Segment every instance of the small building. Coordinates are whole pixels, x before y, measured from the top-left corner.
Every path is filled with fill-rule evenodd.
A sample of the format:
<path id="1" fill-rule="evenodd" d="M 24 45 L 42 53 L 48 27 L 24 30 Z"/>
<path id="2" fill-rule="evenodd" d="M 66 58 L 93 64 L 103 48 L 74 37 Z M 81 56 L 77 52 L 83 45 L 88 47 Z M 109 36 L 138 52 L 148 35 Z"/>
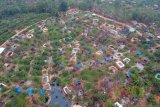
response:
<path id="1" fill-rule="evenodd" d="M 75 68 L 73 66 L 69 66 L 68 69 L 70 71 L 71 71 Z"/>
<path id="2" fill-rule="evenodd" d="M 27 80 L 25 83 L 26 86 L 31 86 L 32 82 L 33 81 Z"/>
<path id="3" fill-rule="evenodd" d="M 19 93 L 21 92 L 21 88 L 19 86 L 17 89 L 16 87 L 16 92 Z"/>
<path id="4" fill-rule="evenodd" d="M 135 32 L 137 30 L 134 28 L 130 28 L 129 31 L 131 33 Z"/>
<path id="5" fill-rule="evenodd" d="M 8 55 L 10 48 L 9 46 L 5 48 L 4 47 L 0 48 L 0 53 L 2 56 L 6 56 L 7 53 Z"/>
<path id="6" fill-rule="evenodd" d="M 74 81 L 74 85 L 76 90 L 76 94 L 79 96 L 83 96 L 84 94 L 84 90 L 83 92 L 81 81 L 77 79 L 74 79 L 73 83 Z"/>
<path id="7" fill-rule="evenodd" d="M 156 79 L 160 80 L 160 73 L 157 73 L 155 76 Z"/>
<path id="8" fill-rule="evenodd" d="M 127 65 L 130 61 L 130 59 L 129 58 L 125 58 L 124 60 L 123 58 L 123 62 L 127 63 Z"/>
<path id="9" fill-rule="evenodd" d="M 15 38 L 18 39 L 22 39 L 22 35 L 16 35 Z"/>
<path id="10" fill-rule="evenodd" d="M 160 40 L 160 35 L 156 37 L 158 38 L 156 39 Z"/>
<path id="11" fill-rule="evenodd" d="M 46 90 L 51 90 L 51 86 L 48 82 L 47 84 L 43 85 L 43 89 Z"/>
<path id="12" fill-rule="evenodd" d="M 101 49 L 103 52 L 107 50 L 105 49 L 107 48 L 103 47 Z"/>
<path id="13" fill-rule="evenodd" d="M 124 107 L 118 102 L 114 103 L 115 106 L 118 107 Z"/>
<path id="14" fill-rule="evenodd" d="M 127 77 L 131 77 L 133 75 L 129 70 L 127 73 Z"/>
<path id="15" fill-rule="evenodd" d="M 142 55 L 142 51 L 139 50 L 137 53 L 138 56 L 141 56 Z"/>
<path id="16" fill-rule="evenodd" d="M 105 62 L 105 60 L 103 59 L 98 59 L 100 64 L 104 64 Z"/>
<path id="17" fill-rule="evenodd" d="M 5 48 L 1 47 L 0 50 L 0 54 L 2 54 L 4 52 Z"/>
<path id="18" fill-rule="evenodd" d="M 0 86 L 5 87 L 6 87 L 8 86 L 3 83 L 0 83 Z"/>
<path id="19" fill-rule="evenodd" d="M 131 42 L 135 42 L 140 40 L 139 39 L 135 37 L 132 37 L 131 40 Z"/>
<path id="20" fill-rule="evenodd" d="M 102 52 L 104 51 L 100 50 L 95 53 L 98 55 L 100 55 L 104 53 Z"/>
<path id="21" fill-rule="evenodd" d="M 126 66 L 120 61 L 116 61 L 117 66 L 120 68 L 122 68 Z"/>
<path id="22" fill-rule="evenodd" d="M 122 43 L 119 47 L 119 49 L 124 49 L 125 47 L 124 43 L 123 45 Z"/>
<path id="23" fill-rule="evenodd" d="M 71 106 L 74 107 L 83 107 L 80 105 L 74 104 L 76 105 Z"/>
<path id="24" fill-rule="evenodd" d="M 71 92 L 71 91 L 66 85 L 63 89 L 64 93 L 66 94 L 70 94 Z"/>
<path id="25" fill-rule="evenodd" d="M 114 73 L 119 70 L 114 66 L 110 66 L 109 69 L 110 70 Z"/>
<path id="26" fill-rule="evenodd" d="M 44 95 L 45 91 L 42 89 L 40 89 L 39 93 L 42 95 Z"/>
<path id="27" fill-rule="evenodd" d="M 110 57 L 105 57 L 105 61 L 110 61 Z"/>
<path id="28" fill-rule="evenodd" d="M 117 52 L 116 52 L 114 56 L 118 58 L 123 57 L 123 53 Z"/>
<path id="29" fill-rule="evenodd" d="M 27 38 L 31 38 L 35 35 L 32 34 L 27 34 Z"/>
<path id="30" fill-rule="evenodd" d="M 80 11 L 79 9 L 75 8 L 73 9 L 69 9 L 67 12 L 67 14 L 72 15 L 78 14 Z"/>
<path id="31" fill-rule="evenodd" d="M 59 63 L 58 65 L 60 68 L 64 67 L 64 64 L 63 63 Z"/>
<path id="32" fill-rule="evenodd" d="M 82 63 L 78 63 L 77 66 L 78 68 L 82 68 L 83 66 L 83 64 Z"/>
<path id="33" fill-rule="evenodd" d="M 42 79 L 43 82 L 48 83 L 49 81 L 49 77 L 47 76 L 43 76 Z"/>
<path id="34" fill-rule="evenodd" d="M 27 93 L 28 95 L 32 95 L 32 88 L 29 88 L 27 91 Z"/>
<path id="35" fill-rule="evenodd" d="M 141 71 L 143 71 L 144 67 L 141 63 L 136 63 L 136 67 Z"/>
<path id="36" fill-rule="evenodd" d="M 79 49 L 80 48 L 73 48 L 71 56 L 72 54 L 72 56 L 76 55 Z"/>
<path id="37" fill-rule="evenodd" d="M 47 27 L 45 27 L 41 29 L 44 33 L 48 32 L 48 31 Z"/>

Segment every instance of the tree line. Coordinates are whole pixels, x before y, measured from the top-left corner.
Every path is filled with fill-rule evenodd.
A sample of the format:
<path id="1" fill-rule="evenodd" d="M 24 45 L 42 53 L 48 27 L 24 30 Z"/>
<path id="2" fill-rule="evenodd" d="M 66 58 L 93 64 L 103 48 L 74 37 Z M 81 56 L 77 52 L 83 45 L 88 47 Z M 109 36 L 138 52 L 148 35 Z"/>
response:
<path id="1" fill-rule="evenodd" d="M 17 14 L 32 13 L 34 12 L 39 14 L 40 13 L 49 13 L 53 15 L 58 15 L 58 12 L 61 11 L 65 11 L 68 7 L 67 2 L 64 0 L 11 0 L 13 1 L 9 0 L 0 0 L 1 4 L 0 2 L 0 18 L 3 18 L 12 16 Z"/>
<path id="2" fill-rule="evenodd" d="M 150 23 L 152 22 L 156 23 L 160 25 L 160 15 L 159 11 L 160 8 L 156 10 L 154 10 L 154 6 L 156 5 L 160 5 L 160 1 L 158 0 L 134 0 L 136 4 L 132 4 L 132 2 L 127 0 L 117 0 L 111 4 L 108 2 L 109 0 L 104 1 L 100 0 L 55 0 L 11 0 L 0 0 L 0 18 L 3 18 L 11 16 L 18 14 L 25 13 L 29 13 L 33 12 L 38 13 L 48 13 L 52 15 L 56 15 L 57 16 L 59 11 L 66 11 L 69 6 L 72 7 L 78 7 L 83 10 L 95 10 L 105 14 L 111 17 L 124 21 L 135 20 L 146 23 Z M 129 8 L 123 5 L 130 5 L 133 7 Z M 125 2 L 125 3 L 122 2 L 126 1 Z"/>

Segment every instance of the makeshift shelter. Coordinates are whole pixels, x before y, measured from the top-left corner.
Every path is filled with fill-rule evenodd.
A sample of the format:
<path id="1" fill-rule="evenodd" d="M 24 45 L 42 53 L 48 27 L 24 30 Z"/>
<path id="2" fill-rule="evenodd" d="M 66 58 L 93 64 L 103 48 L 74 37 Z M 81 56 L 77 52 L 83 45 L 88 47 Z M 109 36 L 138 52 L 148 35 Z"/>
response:
<path id="1" fill-rule="evenodd" d="M 42 88 L 39 92 L 42 96 L 45 92 Z"/>
<path id="2" fill-rule="evenodd" d="M 70 23 L 72 26 L 75 22 L 75 19 L 73 17 L 70 21 Z"/>
<path id="3" fill-rule="evenodd" d="M 64 64 L 61 63 L 57 65 L 60 67 L 64 67 Z"/>
<path id="4" fill-rule="evenodd" d="M 15 36 L 16 39 L 21 39 L 23 37 L 20 35 Z"/>
<path id="5" fill-rule="evenodd" d="M 130 28 L 132 29 L 129 29 L 130 34 L 131 33 L 135 32 L 136 29 L 134 28 Z"/>
<path id="6" fill-rule="evenodd" d="M 113 104 L 117 107 L 123 107 L 122 104 L 121 104 L 118 102 L 117 102 Z"/>
<path id="7" fill-rule="evenodd" d="M 125 58 L 124 60 L 123 58 L 123 62 L 128 63 L 130 62 L 130 59 L 129 58 Z"/>
<path id="8" fill-rule="evenodd" d="M 29 88 L 27 91 L 27 93 L 28 95 L 32 95 L 32 88 Z"/>
<path id="9" fill-rule="evenodd" d="M 143 71 L 144 67 L 145 66 L 140 63 L 136 63 L 136 67 L 141 71 Z"/>
<path id="10" fill-rule="evenodd" d="M 142 51 L 138 51 L 137 54 L 139 56 L 143 55 L 142 54 Z"/>
<path id="11" fill-rule="evenodd" d="M 110 61 L 110 57 L 105 57 L 106 62 L 107 61 Z"/>
<path id="12" fill-rule="evenodd" d="M 83 66 L 83 64 L 82 63 L 78 63 L 77 66 L 78 68 L 82 68 Z"/>
<path id="13" fill-rule="evenodd" d="M 157 73 L 155 76 L 156 79 L 160 80 L 160 73 Z"/>
<path id="14" fill-rule="evenodd" d="M 86 51 L 87 55 L 91 55 L 92 53 L 93 52 L 89 49 L 87 50 Z"/>
<path id="15" fill-rule="evenodd" d="M 106 48 L 104 47 L 101 48 L 102 51 L 106 51 Z"/>
<path id="16" fill-rule="evenodd" d="M 99 59 L 99 63 L 102 64 L 106 63 L 105 62 L 103 59 Z"/>
<path id="17" fill-rule="evenodd" d="M 100 50 L 95 53 L 98 55 L 100 55 L 104 53 L 102 52 L 104 51 Z"/>
<path id="18" fill-rule="evenodd" d="M 131 77 L 133 75 L 129 70 L 127 73 L 127 77 Z"/>
<path id="19" fill-rule="evenodd" d="M 19 93 L 21 92 L 21 88 L 19 86 L 17 89 L 16 87 L 16 92 Z"/>
<path id="20" fill-rule="evenodd" d="M 66 94 L 70 94 L 71 92 L 71 91 L 66 85 L 63 89 L 64 93 Z"/>
<path id="21" fill-rule="evenodd" d="M 4 52 L 3 51 L 6 49 L 2 47 L 0 49 L 0 54 Z"/>

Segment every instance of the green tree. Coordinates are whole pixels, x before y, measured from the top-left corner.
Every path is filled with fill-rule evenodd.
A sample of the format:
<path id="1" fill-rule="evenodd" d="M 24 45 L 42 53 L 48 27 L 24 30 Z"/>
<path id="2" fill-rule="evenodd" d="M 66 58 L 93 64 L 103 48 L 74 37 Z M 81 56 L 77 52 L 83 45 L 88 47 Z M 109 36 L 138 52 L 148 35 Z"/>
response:
<path id="1" fill-rule="evenodd" d="M 68 3 L 66 1 L 62 1 L 59 6 L 59 11 L 64 11 L 62 12 L 67 11 L 68 7 Z"/>
<path id="2" fill-rule="evenodd" d="M 105 102 L 105 107 L 113 107 L 113 103 L 111 99 L 107 99 Z"/>

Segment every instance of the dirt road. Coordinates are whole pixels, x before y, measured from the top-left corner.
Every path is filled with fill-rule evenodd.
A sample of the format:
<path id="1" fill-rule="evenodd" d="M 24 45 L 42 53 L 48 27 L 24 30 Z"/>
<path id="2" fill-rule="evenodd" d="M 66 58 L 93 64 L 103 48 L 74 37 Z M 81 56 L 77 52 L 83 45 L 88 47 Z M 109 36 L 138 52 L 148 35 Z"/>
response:
<path id="1" fill-rule="evenodd" d="M 42 20 L 40 21 L 35 23 L 32 25 L 28 26 L 21 30 L 16 30 L 16 34 L 11 37 L 12 39 L 16 37 L 18 35 L 22 33 L 32 26 L 37 24 L 42 21 L 46 21 L 48 18 L 44 20 Z M 0 47 L 4 47 L 6 44 L 8 40 L 6 41 L 1 45 L 0 46 Z"/>
<path id="2" fill-rule="evenodd" d="M 133 27 L 125 23 L 120 22 L 116 20 L 108 18 L 98 14 L 95 14 L 95 16 L 99 17 L 105 20 L 106 21 L 110 21 L 116 24 L 126 27 L 130 29 L 130 28 L 134 28 Z M 141 36 L 142 36 L 144 35 L 140 32 L 136 30 L 136 33 Z"/>
<path id="3" fill-rule="evenodd" d="M 20 34 L 26 30 L 30 27 L 32 26 L 29 26 L 21 30 L 16 32 L 16 34 L 11 37 L 12 39 L 16 37 L 16 36 Z M 6 45 L 7 41 L 6 41 L 0 46 L 2 47 Z"/>

